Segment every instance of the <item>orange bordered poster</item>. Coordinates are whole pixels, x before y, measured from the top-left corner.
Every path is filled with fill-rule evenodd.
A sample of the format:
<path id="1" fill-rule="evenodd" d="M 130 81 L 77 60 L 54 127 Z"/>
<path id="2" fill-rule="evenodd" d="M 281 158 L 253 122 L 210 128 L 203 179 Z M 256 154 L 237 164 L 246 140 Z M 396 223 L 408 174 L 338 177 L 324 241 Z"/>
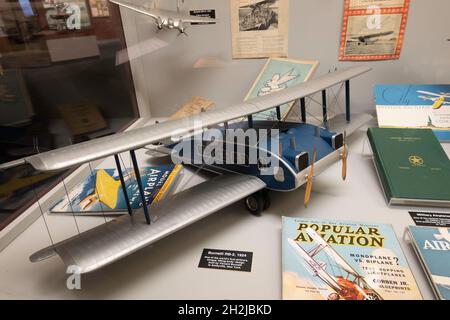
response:
<path id="1" fill-rule="evenodd" d="M 404 39 L 410 0 L 345 0 L 345 4 L 340 47 L 339 60 L 350 61 L 385 60 L 399 59 Z"/>

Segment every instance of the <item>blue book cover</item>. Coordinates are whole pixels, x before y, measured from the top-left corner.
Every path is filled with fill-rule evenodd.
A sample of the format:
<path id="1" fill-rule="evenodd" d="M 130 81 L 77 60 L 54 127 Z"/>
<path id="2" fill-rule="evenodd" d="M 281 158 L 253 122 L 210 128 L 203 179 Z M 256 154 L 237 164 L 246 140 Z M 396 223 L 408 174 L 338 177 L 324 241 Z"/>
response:
<path id="1" fill-rule="evenodd" d="M 117 169 L 96 169 L 81 183 L 71 190 L 50 209 L 51 213 L 122 213 L 127 211 L 127 207 L 123 191 L 118 174 Z M 180 169 L 180 165 L 169 164 L 169 165 L 148 166 L 140 169 L 140 174 L 147 205 L 161 199 Z M 127 194 L 131 205 L 131 209 L 137 209 L 143 206 L 135 175 L 133 169 L 127 169 L 123 171 Z"/>
<path id="2" fill-rule="evenodd" d="M 437 137 L 441 141 L 450 141 L 450 84 L 438 85 L 389 84 L 384 85 L 376 85 L 374 91 L 379 127 L 410 128 L 425 128 L 432 129 Z"/>
<path id="3" fill-rule="evenodd" d="M 446 300 L 450 300 L 450 228 L 424 227 L 410 226 L 409 231 L 414 248 L 419 257 L 436 294 L 439 299 Z"/>
<path id="4" fill-rule="evenodd" d="M 421 295 L 412 273 L 391 225 L 370 223 L 307 219 L 300 218 L 282 217 L 282 267 L 283 299 L 318 300 L 407 300 L 423 299 Z"/>

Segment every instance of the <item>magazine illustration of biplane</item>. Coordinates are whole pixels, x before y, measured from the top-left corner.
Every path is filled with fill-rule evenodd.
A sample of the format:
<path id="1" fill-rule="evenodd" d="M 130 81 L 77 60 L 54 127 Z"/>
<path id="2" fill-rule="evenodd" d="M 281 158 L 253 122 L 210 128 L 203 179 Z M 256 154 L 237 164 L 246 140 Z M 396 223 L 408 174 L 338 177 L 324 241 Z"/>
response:
<path id="1" fill-rule="evenodd" d="M 311 228 L 305 228 L 306 232 L 317 245 L 308 252 L 299 244 L 289 237 L 287 241 L 301 259 L 300 261 L 306 263 L 312 273 L 334 291 L 327 296 L 328 300 L 382 300 L 382 297 L 367 283 L 362 275 L 361 275 L 346 261 L 315 231 Z M 328 262 L 316 260 L 320 253 L 321 259 L 326 259 Z"/>

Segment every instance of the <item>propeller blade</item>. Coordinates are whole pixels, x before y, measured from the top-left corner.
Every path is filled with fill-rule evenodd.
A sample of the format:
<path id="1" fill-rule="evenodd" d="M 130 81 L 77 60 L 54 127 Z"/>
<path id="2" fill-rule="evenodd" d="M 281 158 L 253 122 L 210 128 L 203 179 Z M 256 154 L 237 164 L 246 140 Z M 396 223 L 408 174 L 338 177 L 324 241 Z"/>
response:
<path id="1" fill-rule="evenodd" d="M 343 143 L 342 163 L 342 178 L 345 182 L 346 179 L 347 173 L 347 160 L 348 154 L 346 142 L 346 132 L 344 132 Z"/>
<path id="2" fill-rule="evenodd" d="M 308 205 L 310 200 L 312 188 L 312 182 L 314 171 L 314 166 L 316 159 L 316 149 L 314 149 L 312 158 L 312 162 L 311 164 L 309 173 L 306 180 L 306 188 L 305 192 L 304 205 L 306 209 Z"/>

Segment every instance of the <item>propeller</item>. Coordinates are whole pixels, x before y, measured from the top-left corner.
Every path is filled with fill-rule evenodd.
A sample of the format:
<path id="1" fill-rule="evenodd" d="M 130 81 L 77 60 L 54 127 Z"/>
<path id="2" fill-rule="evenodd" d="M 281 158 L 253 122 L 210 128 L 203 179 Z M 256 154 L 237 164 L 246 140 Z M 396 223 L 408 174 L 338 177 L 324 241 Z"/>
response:
<path id="1" fill-rule="evenodd" d="M 154 22 L 155 26 L 157 27 L 156 32 L 158 32 L 163 29 L 164 25 L 164 24 L 161 18 L 159 16 Z"/>
<path id="2" fill-rule="evenodd" d="M 181 27 L 177 29 L 179 30 L 179 32 L 177 36 L 181 36 L 179 35 L 184 34 L 185 36 L 189 36 L 188 35 L 185 30 L 188 28 L 186 27 Z"/>
<path id="3" fill-rule="evenodd" d="M 312 163 L 311 164 L 309 173 L 307 177 L 306 178 L 306 190 L 305 192 L 304 205 L 306 209 L 309 203 L 312 189 L 312 182 L 314 171 L 314 166 L 316 159 L 316 149 L 314 148 L 312 159 Z"/>
<path id="4" fill-rule="evenodd" d="M 346 133 L 344 130 L 343 143 L 343 151 L 341 155 L 342 161 L 342 178 L 345 182 L 346 179 L 347 173 L 347 164 L 348 152 L 346 142 Z"/>

